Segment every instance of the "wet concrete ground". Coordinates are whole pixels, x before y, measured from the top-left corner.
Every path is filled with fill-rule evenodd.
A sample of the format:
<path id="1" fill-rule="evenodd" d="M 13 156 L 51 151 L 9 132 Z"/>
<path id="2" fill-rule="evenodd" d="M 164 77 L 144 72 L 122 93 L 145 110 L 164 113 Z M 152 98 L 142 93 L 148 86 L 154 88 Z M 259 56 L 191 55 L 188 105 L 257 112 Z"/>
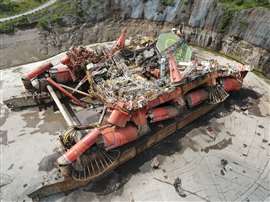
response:
<path id="1" fill-rule="evenodd" d="M 222 106 L 165 140 L 119 168 L 110 175 L 99 182 L 66 194 L 60 194 L 43 199 L 42 201 L 56 201 L 60 202 L 77 201 L 270 201 L 270 187 L 270 86 L 254 74 L 249 73 L 244 83 L 244 89 L 240 92 L 231 96 Z M 20 75 L 36 65 L 31 64 L 0 71 L 1 114 L 0 119 L 0 144 L 1 150 L 0 161 L 0 201 L 32 201 L 25 195 L 34 189 L 36 185 L 47 179 L 47 174 L 54 168 L 54 162 L 58 155 L 56 142 L 59 134 L 64 130 L 65 124 L 59 113 L 49 109 L 40 112 L 37 108 L 16 112 L 11 111 L 2 104 L 3 99 L 19 93 L 23 90 L 20 80 Z M 178 176 L 181 180 L 184 194 L 178 194 L 173 186 L 160 181 L 173 183 Z M 201 58 L 216 58 L 223 63 L 229 63 L 234 62 L 204 51 L 199 54 Z M 156 157 L 160 163 L 159 169 L 152 169 L 151 162 Z"/>

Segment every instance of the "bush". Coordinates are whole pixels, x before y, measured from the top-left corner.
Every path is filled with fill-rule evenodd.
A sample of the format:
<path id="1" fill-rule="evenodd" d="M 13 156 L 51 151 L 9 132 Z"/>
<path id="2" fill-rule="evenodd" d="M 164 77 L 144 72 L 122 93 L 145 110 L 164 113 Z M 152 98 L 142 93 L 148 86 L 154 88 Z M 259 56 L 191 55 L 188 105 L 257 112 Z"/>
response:
<path id="1" fill-rule="evenodd" d="M 13 25 L 9 23 L 0 23 L 0 31 L 1 35 L 3 33 L 10 33 L 8 34 L 14 33 L 15 29 L 14 25 Z"/>
<path id="2" fill-rule="evenodd" d="M 0 17 L 5 17 L 14 15 L 25 12 L 26 11 L 34 8 L 49 0 L 22 0 L 18 2 L 17 1 L 7 0 L 0 0 Z"/>
<path id="3" fill-rule="evenodd" d="M 33 26 L 38 25 L 39 28 L 46 30 L 50 30 L 54 24 L 58 24 L 59 25 L 64 26 L 63 17 L 67 15 L 73 16 L 77 16 L 76 12 L 76 5 L 73 1 L 61 0 L 52 5 L 48 8 L 32 14 L 30 15 L 20 17 L 6 22 L 0 23 L 0 33 L 12 33 L 14 32 L 16 28 L 21 28 L 29 26 Z M 38 1 L 40 0 L 36 0 L 34 1 Z M 43 1 L 45 0 L 41 0 L 39 1 Z"/>
<path id="4" fill-rule="evenodd" d="M 257 7 L 263 7 L 270 8 L 270 1 L 266 0 L 220 0 L 218 1 L 222 4 L 224 11 L 223 15 L 218 26 L 218 31 L 222 33 L 226 32 L 226 30 L 232 19 L 235 13 L 243 9 L 245 9 Z M 246 29 L 248 25 L 247 22 L 245 22 L 244 20 L 240 22 L 240 28 L 242 29 Z"/>
<path id="5" fill-rule="evenodd" d="M 224 5 L 236 10 L 247 9 L 247 8 L 262 7 L 270 8 L 270 1 L 268 0 L 220 0 L 218 1 L 224 4 Z"/>

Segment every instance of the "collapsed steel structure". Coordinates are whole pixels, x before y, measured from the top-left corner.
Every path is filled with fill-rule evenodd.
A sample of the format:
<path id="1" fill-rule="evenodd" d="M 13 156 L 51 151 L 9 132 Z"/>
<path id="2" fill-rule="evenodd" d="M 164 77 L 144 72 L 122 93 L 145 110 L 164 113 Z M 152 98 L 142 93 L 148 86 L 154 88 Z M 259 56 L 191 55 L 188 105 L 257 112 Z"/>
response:
<path id="1" fill-rule="evenodd" d="M 37 105 L 44 106 L 54 102 L 62 114 L 68 126 L 67 131 L 59 137 L 63 154 L 58 158 L 57 163 L 62 177 L 57 180 L 43 186 L 29 195 L 33 197 L 42 197 L 50 194 L 73 189 L 85 185 L 110 171 L 194 120 L 206 113 L 229 96 L 230 92 L 240 90 L 244 78 L 249 70 L 248 66 L 241 65 L 236 67 L 219 65 L 216 61 L 198 61 L 192 57 L 192 51 L 183 38 L 175 33 L 163 33 L 156 39 L 144 37 L 138 37 L 131 40 L 126 40 L 126 28 L 121 34 L 118 40 L 112 45 L 99 45 L 91 49 L 83 47 L 72 47 L 61 60 L 59 64 L 45 63 L 23 76 L 22 81 L 29 94 L 21 98 L 17 97 L 4 101 L 8 106 L 15 109 Z M 82 124 L 72 109 L 70 104 L 91 110 L 94 106 L 103 106 L 102 113 L 94 113 L 95 122 Z"/>

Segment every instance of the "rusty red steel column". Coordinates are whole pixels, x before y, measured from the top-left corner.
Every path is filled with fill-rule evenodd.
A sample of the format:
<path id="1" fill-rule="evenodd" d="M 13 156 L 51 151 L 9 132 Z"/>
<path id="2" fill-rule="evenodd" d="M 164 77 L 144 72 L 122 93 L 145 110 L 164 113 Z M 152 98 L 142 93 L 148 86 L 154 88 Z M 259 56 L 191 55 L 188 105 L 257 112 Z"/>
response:
<path id="1" fill-rule="evenodd" d="M 160 95 L 158 98 L 151 100 L 149 102 L 147 106 L 147 109 L 150 109 L 164 103 L 175 100 L 176 99 L 182 94 L 182 92 L 181 88 L 176 88 L 174 91 Z"/>
<path id="2" fill-rule="evenodd" d="M 124 28 L 121 33 L 121 34 L 114 45 L 113 46 L 111 50 L 109 55 L 113 55 L 118 49 L 123 49 L 125 46 L 125 41 L 127 32 L 127 28 Z"/>
<path id="3" fill-rule="evenodd" d="M 114 109 L 110 115 L 107 121 L 110 123 L 120 127 L 125 127 L 127 122 L 130 120 L 130 117 L 128 113 L 126 112 L 121 111 L 116 109 Z"/>
<path id="4" fill-rule="evenodd" d="M 228 92 L 233 91 L 237 91 L 241 89 L 242 85 L 242 83 L 236 79 L 232 78 L 227 78 L 223 79 L 223 86 L 224 90 Z"/>
<path id="5" fill-rule="evenodd" d="M 34 91 L 33 92 L 36 90 L 33 86 L 31 82 L 31 80 L 39 76 L 43 73 L 47 71 L 53 67 L 52 63 L 48 62 L 46 63 L 44 63 L 39 66 L 33 70 L 29 72 L 24 75 L 23 76 L 21 79 L 25 88 L 30 91 Z"/>
<path id="6" fill-rule="evenodd" d="M 172 83 L 176 83 L 181 81 L 183 77 L 180 73 L 177 68 L 177 65 L 176 60 L 173 54 L 171 53 L 173 52 L 169 52 L 168 55 L 169 64 L 170 74 L 170 79 Z"/>
<path id="7" fill-rule="evenodd" d="M 79 141 L 70 149 L 67 152 L 57 159 L 58 166 L 59 165 L 67 165 L 71 163 L 77 159 L 82 154 L 93 145 L 95 144 L 98 138 L 101 134 L 99 129 L 95 128 Z"/>
<path id="8" fill-rule="evenodd" d="M 177 117 L 175 116 L 179 115 L 179 109 L 175 108 L 177 107 L 171 106 L 164 106 L 166 107 L 161 107 L 155 108 L 151 110 L 150 109 L 149 116 L 151 120 L 151 122 L 156 122 L 161 121 L 172 118 Z"/>
<path id="9" fill-rule="evenodd" d="M 123 145 L 133 141 L 137 139 L 138 137 L 138 129 L 132 125 L 127 125 L 127 126 L 123 128 L 111 127 L 105 128 L 101 131 L 103 139 L 106 149 L 112 149 Z"/>
<path id="10" fill-rule="evenodd" d="M 125 46 L 125 41 L 127 32 L 127 28 L 124 28 L 121 33 L 121 34 L 118 39 L 116 43 L 116 45 L 119 47 L 117 48 L 123 49 Z"/>
<path id="11" fill-rule="evenodd" d="M 22 79 L 26 79 L 31 80 L 35 78 L 40 75 L 46 71 L 47 71 L 53 67 L 52 63 L 50 62 L 46 62 L 48 63 L 44 63 L 33 70 L 24 75 Z"/>
<path id="12" fill-rule="evenodd" d="M 189 107 L 194 107 L 200 104 L 207 99 L 208 99 L 208 93 L 207 91 L 203 89 L 199 89 L 189 93 L 185 96 L 185 98 Z"/>
<path id="13" fill-rule="evenodd" d="M 60 62 L 63 64 L 68 66 L 69 64 L 70 66 L 70 62 L 71 62 L 69 57 L 66 53 L 65 56 L 62 58 L 61 58 Z"/>
<path id="14" fill-rule="evenodd" d="M 139 110 L 138 110 L 133 113 L 132 112 L 131 119 L 137 126 L 143 126 L 147 124 L 147 120 L 146 109 L 141 109 Z"/>
<path id="15" fill-rule="evenodd" d="M 61 92 L 66 96 L 73 100 L 74 103 L 80 106 L 85 107 L 85 105 L 78 99 L 62 87 L 57 83 L 54 81 L 49 77 L 47 79 L 48 83 L 55 87 L 57 89 Z"/>
<path id="16" fill-rule="evenodd" d="M 59 64 L 55 66 L 54 65 L 54 69 L 51 69 L 49 72 L 51 77 L 56 80 L 56 81 L 61 83 L 65 82 L 74 81 L 73 78 L 71 70 L 68 67 L 68 66 L 61 63 Z"/>

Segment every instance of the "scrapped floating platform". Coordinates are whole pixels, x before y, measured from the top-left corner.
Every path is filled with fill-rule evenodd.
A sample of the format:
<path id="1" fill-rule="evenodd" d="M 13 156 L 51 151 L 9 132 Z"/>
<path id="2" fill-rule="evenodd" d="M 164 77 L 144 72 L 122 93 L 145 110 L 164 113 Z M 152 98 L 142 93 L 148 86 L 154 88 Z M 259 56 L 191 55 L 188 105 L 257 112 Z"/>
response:
<path id="1" fill-rule="evenodd" d="M 161 33 L 157 39 L 142 36 L 134 38 L 125 45 L 125 38 L 128 30 L 124 30 L 117 41 L 112 46 L 98 45 L 91 49 L 83 47 L 72 47 L 60 61 L 55 66 L 50 62 L 43 64 L 21 78 L 27 91 L 27 96 L 21 97 L 14 97 L 4 102 L 13 109 L 20 109 L 37 105 L 41 108 L 56 105 L 68 125 L 66 132 L 59 136 L 61 146 L 62 156 L 57 159 L 57 164 L 62 178 L 56 182 L 49 183 L 29 195 L 33 197 L 41 197 L 61 191 L 71 190 L 95 180 L 104 175 L 138 154 L 196 119 L 209 111 L 228 97 L 230 92 L 240 90 L 244 78 L 249 70 L 249 66 L 223 66 L 214 61 L 200 61 L 192 55 L 192 51 L 182 36 L 173 32 Z M 86 111 L 85 116 L 94 121 L 83 123 L 77 114 L 78 108 L 82 108 Z M 100 112 L 92 111 L 97 107 L 103 108 Z"/>

